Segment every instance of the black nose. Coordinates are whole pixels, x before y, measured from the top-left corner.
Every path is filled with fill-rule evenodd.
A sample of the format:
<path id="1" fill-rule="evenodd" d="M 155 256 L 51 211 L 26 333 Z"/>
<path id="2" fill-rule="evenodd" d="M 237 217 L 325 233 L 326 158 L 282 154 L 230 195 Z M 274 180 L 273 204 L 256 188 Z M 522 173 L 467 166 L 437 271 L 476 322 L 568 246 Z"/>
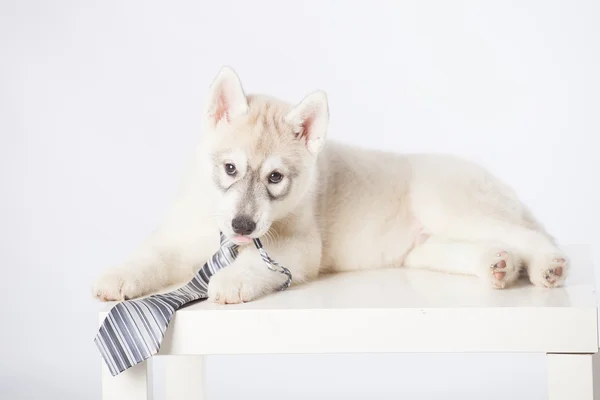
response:
<path id="1" fill-rule="evenodd" d="M 232 221 L 232 227 L 235 233 L 241 235 L 248 235 L 252 233 L 256 228 L 256 224 L 250 217 L 246 216 L 237 216 Z"/>

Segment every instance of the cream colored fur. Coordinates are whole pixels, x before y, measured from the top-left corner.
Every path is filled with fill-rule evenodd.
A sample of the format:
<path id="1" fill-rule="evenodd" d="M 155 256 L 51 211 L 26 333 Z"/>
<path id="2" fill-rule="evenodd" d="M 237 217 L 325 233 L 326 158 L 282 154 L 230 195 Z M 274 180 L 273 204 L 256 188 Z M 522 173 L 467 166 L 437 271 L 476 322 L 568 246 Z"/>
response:
<path id="1" fill-rule="evenodd" d="M 431 155 L 404 155 L 361 149 L 325 141 L 328 117 L 327 99 L 323 92 L 315 92 L 295 106 L 264 96 L 246 96 L 236 74 L 225 67 L 211 85 L 203 118 L 203 135 L 194 160 L 184 180 L 182 190 L 164 222 L 123 264 L 106 272 L 94 285 L 94 295 L 103 300 L 117 300 L 145 295 L 186 280 L 217 250 L 219 230 L 233 238 L 232 219 L 240 215 L 249 216 L 257 225 L 251 237 L 261 237 L 269 254 L 291 270 L 296 284 L 316 278 L 321 271 L 350 271 L 387 267 L 427 268 L 443 272 L 480 276 L 485 284 L 497 288 L 509 287 L 518 277 L 522 266 L 534 284 L 545 287 L 557 287 L 567 276 L 568 260 L 511 189 L 479 166 L 451 156 Z M 285 278 L 266 268 L 252 245 L 245 245 L 233 265 L 220 271 L 212 277 L 209 287 L 209 299 L 222 303 L 249 301 L 277 289 Z M 268 179 L 274 171 L 283 175 L 281 182 L 271 183 Z M 235 165 L 235 177 L 227 173 L 225 164 Z"/>

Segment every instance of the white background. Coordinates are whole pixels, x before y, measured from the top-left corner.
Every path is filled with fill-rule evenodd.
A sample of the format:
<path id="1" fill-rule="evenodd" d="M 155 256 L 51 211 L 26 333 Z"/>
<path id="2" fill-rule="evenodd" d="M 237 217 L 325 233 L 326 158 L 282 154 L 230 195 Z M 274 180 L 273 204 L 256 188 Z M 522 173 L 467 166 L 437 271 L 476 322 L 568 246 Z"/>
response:
<path id="1" fill-rule="evenodd" d="M 327 90 L 331 114 L 330 138 L 351 143 L 406 152 L 452 152 L 480 162 L 517 189 L 524 200 L 562 244 L 592 244 L 597 260 L 600 256 L 599 133 L 600 88 L 599 1 L 530 2 L 384 1 L 203 2 L 31 1 L 0 1 L 1 266 L 0 287 L 0 399 L 100 399 L 100 359 L 92 342 L 97 327 L 96 304 L 89 291 L 93 280 L 106 266 L 119 262 L 153 228 L 173 197 L 186 158 L 198 138 L 202 105 L 206 89 L 222 65 L 232 65 L 240 75 L 248 92 L 263 92 L 295 102 L 315 88 Z M 545 365 L 543 355 L 367 356 L 217 357 L 209 359 L 209 393 L 212 399 L 360 399 L 502 399 L 537 399 L 545 396 Z"/>

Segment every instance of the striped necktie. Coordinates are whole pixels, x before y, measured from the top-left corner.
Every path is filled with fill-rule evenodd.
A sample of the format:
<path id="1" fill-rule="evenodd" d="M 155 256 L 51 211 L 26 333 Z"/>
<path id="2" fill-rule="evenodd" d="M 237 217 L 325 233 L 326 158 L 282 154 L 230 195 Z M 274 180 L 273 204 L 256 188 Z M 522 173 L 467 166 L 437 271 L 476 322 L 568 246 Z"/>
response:
<path id="1" fill-rule="evenodd" d="M 217 271 L 233 263 L 238 253 L 238 246 L 229 240 L 221 233 L 220 248 L 216 254 L 199 270 L 188 284 L 174 291 L 163 294 L 156 294 L 145 298 L 120 302 L 111 309 L 102 324 L 94 341 L 111 373 L 114 376 L 135 365 L 149 358 L 158 352 L 169 323 L 177 309 L 188 303 L 206 299 L 209 280 Z M 289 270 L 270 258 L 263 248 L 259 239 L 254 239 L 254 243 L 267 267 L 272 270 L 287 275 L 287 281 L 279 290 L 283 290 L 291 284 L 292 277 Z"/>

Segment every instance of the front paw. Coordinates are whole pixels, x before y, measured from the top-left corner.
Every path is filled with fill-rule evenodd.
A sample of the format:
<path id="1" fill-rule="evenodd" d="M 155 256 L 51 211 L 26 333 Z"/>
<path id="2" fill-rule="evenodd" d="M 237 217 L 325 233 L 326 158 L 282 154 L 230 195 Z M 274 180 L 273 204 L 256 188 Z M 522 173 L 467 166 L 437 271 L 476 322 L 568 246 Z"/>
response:
<path id="1" fill-rule="evenodd" d="M 129 273 L 125 270 L 121 269 L 114 269 L 107 271 L 98 278 L 93 286 L 93 295 L 102 301 L 120 301 L 138 297 L 142 295 L 144 291 L 140 281 L 133 276 L 133 274 Z"/>
<path id="2" fill-rule="evenodd" d="M 237 266 L 233 266 L 221 270 L 211 277 L 208 287 L 208 296 L 211 301 L 221 304 L 236 304 L 251 301 L 267 291 L 264 280 L 258 279 L 258 277 L 250 275 L 244 268 Z"/>

